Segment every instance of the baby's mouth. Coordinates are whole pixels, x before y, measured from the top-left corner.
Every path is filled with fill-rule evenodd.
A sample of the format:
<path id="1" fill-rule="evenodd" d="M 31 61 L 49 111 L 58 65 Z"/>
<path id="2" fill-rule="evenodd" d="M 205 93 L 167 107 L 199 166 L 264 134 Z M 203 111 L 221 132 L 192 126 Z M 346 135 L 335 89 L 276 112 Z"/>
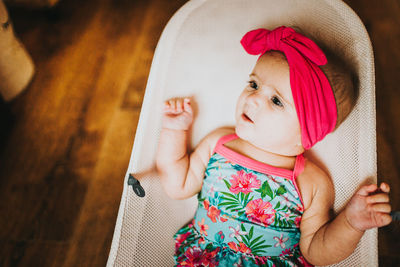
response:
<path id="1" fill-rule="evenodd" d="M 244 113 L 243 112 L 242 116 L 241 116 L 244 121 L 248 122 L 253 123 L 252 119 L 249 117 Z"/>

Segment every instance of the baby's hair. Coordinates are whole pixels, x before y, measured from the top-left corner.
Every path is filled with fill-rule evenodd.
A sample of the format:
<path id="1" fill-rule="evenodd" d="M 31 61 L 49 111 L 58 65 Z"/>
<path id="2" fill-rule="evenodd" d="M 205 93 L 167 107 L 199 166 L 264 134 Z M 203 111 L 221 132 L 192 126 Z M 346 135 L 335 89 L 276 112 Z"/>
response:
<path id="1" fill-rule="evenodd" d="M 341 123 L 345 120 L 352 110 L 356 103 L 358 95 L 357 89 L 358 87 L 358 81 L 355 74 L 344 60 L 337 56 L 328 49 L 321 47 L 326 55 L 328 61 L 327 65 L 321 66 L 321 69 L 324 73 L 328 79 L 332 88 L 335 98 L 337 110 L 337 120 L 336 124 L 335 129 L 337 129 Z"/>
<path id="2" fill-rule="evenodd" d="M 320 68 L 322 70 L 328 79 L 333 91 L 335 98 L 337 110 L 337 120 L 335 130 L 339 127 L 341 123 L 345 120 L 355 106 L 358 96 L 358 79 L 351 67 L 345 61 L 326 46 L 311 36 L 310 36 L 297 26 L 290 26 L 298 32 L 313 40 L 323 51 L 327 58 L 328 63 Z"/>

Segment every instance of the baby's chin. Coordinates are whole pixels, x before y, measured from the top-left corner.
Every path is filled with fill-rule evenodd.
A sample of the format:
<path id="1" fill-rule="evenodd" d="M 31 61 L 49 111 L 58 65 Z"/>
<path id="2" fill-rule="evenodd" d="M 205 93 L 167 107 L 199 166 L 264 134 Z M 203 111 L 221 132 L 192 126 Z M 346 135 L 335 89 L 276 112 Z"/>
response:
<path id="1" fill-rule="evenodd" d="M 296 156 L 301 154 L 304 152 L 304 148 L 302 146 L 290 145 L 279 145 L 267 143 L 263 143 L 257 142 L 258 141 L 252 139 L 250 133 L 244 130 L 239 127 L 235 127 L 235 132 L 238 137 L 243 140 L 250 144 L 258 149 L 274 154 L 282 156 Z M 282 148 L 287 147 L 286 150 Z"/>
<path id="2" fill-rule="evenodd" d="M 239 138 L 248 142 L 251 143 L 251 141 L 249 139 L 249 135 L 248 131 L 247 131 L 241 127 L 237 125 L 235 127 L 235 133 Z"/>

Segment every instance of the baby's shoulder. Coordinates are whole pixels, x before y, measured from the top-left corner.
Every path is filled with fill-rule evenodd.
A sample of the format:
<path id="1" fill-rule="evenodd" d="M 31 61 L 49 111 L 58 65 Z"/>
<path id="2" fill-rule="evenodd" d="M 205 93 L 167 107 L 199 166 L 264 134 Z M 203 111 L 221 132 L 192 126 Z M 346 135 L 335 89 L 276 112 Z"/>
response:
<path id="1" fill-rule="evenodd" d="M 300 191 L 302 195 L 305 208 L 307 208 L 315 197 L 324 196 L 329 200 L 333 202 L 334 198 L 334 188 L 333 183 L 329 175 L 320 167 L 310 159 L 306 159 L 303 172 L 297 177 L 297 183 Z"/>
<path id="2" fill-rule="evenodd" d="M 304 169 L 302 173 L 298 176 L 307 176 L 310 181 L 319 183 L 320 182 L 329 182 L 330 180 L 329 176 L 326 171 L 325 171 L 310 159 L 306 158 L 305 160 Z"/>
<path id="3" fill-rule="evenodd" d="M 215 147 L 219 139 L 224 136 L 235 133 L 235 129 L 232 127 L 221 127 L 216 129 L 211 132 L 205 137 L 205 141 L 206 141 L 210 149 L 213 150 Z"/>

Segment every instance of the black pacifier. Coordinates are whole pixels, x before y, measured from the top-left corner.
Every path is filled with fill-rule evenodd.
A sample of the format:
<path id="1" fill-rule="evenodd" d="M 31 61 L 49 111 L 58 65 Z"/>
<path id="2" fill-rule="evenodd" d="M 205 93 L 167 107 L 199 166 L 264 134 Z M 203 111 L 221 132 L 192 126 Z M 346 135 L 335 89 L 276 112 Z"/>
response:
<path id="1" fill-rule="evenodd" d="M 145 196 L 145 192 L 142 186 L 141 186 L 139 181 L 131 174 L 129 174 L 128 183 L 128 185 L 131 185 L 133 190 L 137 196 L 142 197 L 144 197 Z"/>

